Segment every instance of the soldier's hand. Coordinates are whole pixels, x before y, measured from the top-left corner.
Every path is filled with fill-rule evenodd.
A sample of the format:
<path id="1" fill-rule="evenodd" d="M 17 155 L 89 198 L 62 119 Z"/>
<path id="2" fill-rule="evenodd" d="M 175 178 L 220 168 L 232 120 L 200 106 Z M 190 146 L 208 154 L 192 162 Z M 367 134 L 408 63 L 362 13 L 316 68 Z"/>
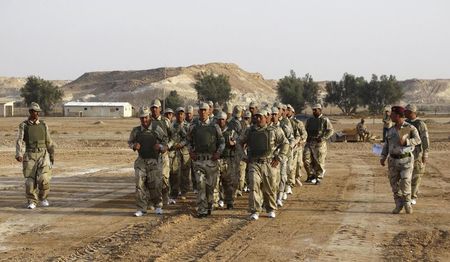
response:
<path id="1" fill-rule="evenodd" d="M 215 161 L 219 159 L 220 158 L 220 154 L 218 152 L 214 152 L 216 153 L 213 153 L 212 158 L 213 161 Z"/>
<path id="2" fill-rule="evenodd" d="M 23 162 L 23 157 L 21 156 L 17 156 L 15 159 L 19 162 Z"/>
<path id="3" fill-rule="evenodd" d="M 178 150 L 182 148 L 182 145 L 178 144 L 176 144 L 175 146 L 176 147 L 174 148 Z"/>
<path id="4" fill-rule="evenodd" d="M 197 161 L 197 154 L 194 152 L 189 152 L 190 158 L 195 161 L 196 159 Z"/>
<path id="5" fill-rule="evenodd" d="M 133 149 L 136 150 L 140 150 L 141 146 L 140 143 L 135 143 Z"/>
<path id="6" fill-rule="evenodd" d="M 271 166 L 274 168 L 278 166 L 279 165 L 279 161 L 275 158 L 273 158 L 271 162 Z"/>
<path id="7" fill-rule="evenodd" d="M 383 166 L 385 166 L 385 163 L 386 159 L 380 159 L 380 164 Z"/>

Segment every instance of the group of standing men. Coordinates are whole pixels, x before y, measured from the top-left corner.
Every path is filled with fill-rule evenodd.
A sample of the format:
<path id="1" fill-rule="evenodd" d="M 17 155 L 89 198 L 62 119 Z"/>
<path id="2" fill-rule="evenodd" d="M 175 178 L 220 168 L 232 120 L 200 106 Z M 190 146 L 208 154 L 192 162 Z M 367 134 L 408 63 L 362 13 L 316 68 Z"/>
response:
<path id="1" fill-rule="evenodd" d="M 249 210 L 251 219 L 256 220 L 264 208 L 270 218 L 275 218 L 277 208 L 281 207 L 295 186 L 301 185 L 301 169 L 304 165 L 307 175 L 306 183 L 319 184 L 325 173 L 326 141 L 333 133 L 331 122 L 321 114 L 322 109 L 320 104 L 313 106 L 313 117 L 307 120 L 306 126 L 294 117 L 295 113 L 293 106 L 278 103 L 260 108 L 254 103 L 249 104 L 247 112 L 239 105 L 233 107 L 228 104 L 221 110 L 212 103 L 201 102 L 198 106 L 198 116 L 194 118 L 194 109 L 191 105 L 186 108 L 180 107 L 175 110 L 167 109 L 162 116 L 160 100 L 154 100 L 149 107 L 140 107 L 139 114 L 141 124 L 132 130 L 128 142 L 130 148 L 138 152 L 138 157 L 135 162 L 136 194 L 137 210 L 133 215 L 138 216 L 145 215 L 148 209 L 155 209 L 155 214 L 163 214 L 163 205 L 175 204 L 178 199 L 185 199 L 188 192 L 192 188 L 197 195 L 197 217 L 208 217 L 217 206 L 233 210 L 235 198 L 249 191 Z"/>
<path id="2" fill-rule="evenodd" d="M 249 192 L 249 210 L 251 219 L 257 220 L 264 208 L 270 218 L 275 218 L 277 208 L 281 207 L 295 186 L 301 186 L 301 167 L 305 168 L 307 175 L 306 182 L 319 185 L 325 174 L 326 141 L 333 135 L 333 129 L 330 120 L 322 115 L 322 108 L 320 104 L 312 106 L 313 114 L 304 124 L 295 118 L 294 107 L 276 102 L 272 107 L 267 105 L 261 108 L 252 102 L 246 111 L 240 106 L 226 107 L 225 112 L 214 107 L 213 103 L 198 103 L 198 117 L 194 117 L 194 107 L 178 107 L 175 112 L 168 108 L 162 116 L 160 100 L 153 100 L 150 107 L 142 107 L 139 111 L 140 125 L 132 129 L 128 142 L 130 148 L 139 153 L 134 165 L 135 173 L 137 211 L 134 216 L 143 216 L 149 208 L 154 209 L 156 214 L 163 214 L 163 205 L 176 203 L 177 198 L 185 199 L 191 187 L 197 195 L 197 207 L 198 217 L 207 217 L 215 207 L 234 208 L 234 199 L 245 191 Z M 413 104 L 405 107 L 395 106 L 385 112 L 383 136 L 384 145 L 380 161 L 382 166 L 388 159 L 389 179 L 395 202 L 393 213 L 398 214 L 404 207 L 407 214 L 412 213 L 412 205 L 416 204 L 422 175 L 428 158 L 429 138 L 426 124 L 417 117 L 417 108 Z M 35 209 L 39 201 L 41 206 L 50 206 L 47 198 L 50 187 L 51 170 L 54 160 L 54 146 L 46 123 L 39 119 L 40 108 L 37 103 L 31 103 L 28 119 L 20 123 L 16 145 L 16 160 L 23 163 L 26 196 L 28 201 L 27 209 Z"/>

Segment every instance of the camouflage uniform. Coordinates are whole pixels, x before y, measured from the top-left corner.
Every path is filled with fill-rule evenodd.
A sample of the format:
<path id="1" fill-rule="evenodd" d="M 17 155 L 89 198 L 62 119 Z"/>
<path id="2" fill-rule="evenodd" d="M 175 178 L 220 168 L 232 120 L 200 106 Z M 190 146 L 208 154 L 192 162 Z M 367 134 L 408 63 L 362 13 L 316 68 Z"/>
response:
<path id="1" fill-rule="evenodd" d="M 332 136 L 333 132 L 333 128 L 331 123 L 329 119 L 321 114 L 319 117 L 313 117 L 309 118 L 306 122 L 305 128 L 307 132 L 307 141 L 304 150 L 303 155 L 303 159 L 309 182 L 312 179 L 322 179 L 324 175 L 325 171 L 325 162 L 327 151 L 327 147 L 326 140 Z"/>
<path id="2" fill-rule="evenodd" d="M 170 187 L 169 183 L 170 171 L 170 163 L 169 152 L 161 153 L 160 160 L 162 163 L 162 179 L 163 177 L 162 186 L 162 195 L 164 204 L 168 203 Z M 152 117 L 151 125 L 153 130 L 157 126 L 163 130 L 164 134 L 167 138 L 167 145 L 170 149 L 173 145 L 172 131 L 171 126 L 171 122 L 165 117 L 160 115 L 159 117 L 155 118 Z"/>
<path id="3" fill-rule="evenodd" d="M 225 141 L 225 148 L 222 153 L 219 161 L 220 179 L 223 191 L 222 198 L 228 206 L 233 205 L 234 201 L 235 193 L 239 180 L 238 163 L 235 158 L 236 156 L 236 150 L 235 145 L 230 145 L 230 141 L 236 141 L 238 137 L 236 132 L 226 126 L 225 128 L 221 130 Z"/>
<path id="4" fill-rule="evenodd" d="M 420 144 L 421 142 L 417 129 L 413 126 L 405 121 L 400 128 L 400 132 L 407 133 L 408 137 L 406 141 L 406 146 L 400 146 L 400 136 L 395 126 L 391 127 L 386 134 L 386 139 L 383 148 L 381 156 L 382 161 L 388 159 L 388 168 L 390 184 L 392 189 L 394 200 L 396 204 L 396 209 L 397 207 L 399 212 L 403 206 L 410 206 L 411 198 L 411 183 L 414 161 L 414 157 L 413 152 L 416 146 Z"/>
<path id="5" fill-rule="evenodd" d="M 198 119 L 189 127 L 188 137 L 189 151 L 195 153 L 197 158 L 193 160 L 193 168 L 196 178 L 198 192 L 197 197 L 198 215 L 203 216 L 211 213 L 212 208 L 214 201 L 214 190 L 217 180 L 219 172 L 218 167 L 218 160 L 212 160 L 213 153 L 221 154 L 225 146 L 225 142 L 220 128 L 208 118 L 205 122 Z"/>
<path id="6" fill-rule="evenodd" d="M 159 126 L 151 125 L 148 129 L 140 125 L 132 129 L 128 142 L 129 147 L 135 151 L 135 144 L 139 143 L 141 147 L 138 151 L 139 155 L 134 164 L 135 173 L 136 191 L 135 195 L 137 208 L 144 213 L 147 213 L 147 208 L 151 206 L 158 207 L 162 207 L 162 164 L 160 160 L 161 155 L 160 152 L 155 151 L 153 147 L 156 143 L 167 147 L 167 137 Z"/>
<path id="7" fill-rule="evenodd" d="M 52 164 L 54 157 L 54 144 L 51 139 L 47 124 L 43 121 L 38 120 L 35 122 L 27 120 L 22 122 L 19 126 L 18 134 L 16 142 L 16 158 L 21 157 L 23 158 L 23 173 L 25 180 L 25 190 L 27 199 L 29 204 L 37 204 L 38 200 L 42 201 L 47 199 L 50 188 L 51 173 L 52 169 Z"/>
<path id="8" fill-rule="evenodd" d="M 254 125 L 247 129 L 240 139 L 240 142 L 247 145 L 249 162 L 248 165 L 248 176 L 250 193 L 249 196 L 249 211 L 253 214 L 261 212 L 263 205 L 268 213 L 277 209 L 276 200 L 276 196 L 278 188 L 279 166 L 275 167 L 271 167 L 271 161 L 275 158 L 280 162 L 287 157 L 289 150 L 289 145 L 288 141 L 280 128 L 269 126 L 259 127 Z"/>
<path id="9" fill-rule="evenodd" d="M 421 181 L 421 177 L 425 172 L 425 165 L 423 162 L 422 158 L 428 158 L 429 148 L 429 138 L 427 126 L 423 120 L 417 118 L 413 120 L 407 120 L 405 121 L 414 126 L 418 131 L 421 140 L 420 144 L 415 146 L 413 153 L 414 157 L 414 166 L 412 175 L 411 186 L 411 199 L 417 199 L 418 195 L 419 188 Z"/>
<path id="10" fill-rule="evenodd" d="M 364 122 L 359 122 L 356 127 L 357 132 L 359 137 L 358 139 L 363 142 L 368 140 L 370 134 Z"/>
<path id="11" fill-rule="evenodd" d="M 236 168 L 236 175 L 233 177 L 238 180 L 234 182 L 234 190 L 237 195 L 242 195 L 245 185 L 245 172 L 247 165 L 244 158 L 245 154 L 244 148 L 238 143 L 235 147 L 234 159 Z M 233 116 L 229 122 L 228 129 L 232 129 L 236 133 L 237 137 L 241 136 L 243 132 L 245 123 L 241 118 L 237 116 Z M 237 114 L 236 110 L 240 112 L 238 106 L 236 106 L 233 114 Z"/>
<path id="12" fill-rule="evenodd" d="M 303 167 L 303 148 L 308 136 L 304 125 L 302 121 L 295 119 L 295 117 L 291 117 L 290 119 L 293 129 L 294 133 L 295 143 L 293 150 L 293 155 L 290 168 L 291 175 L 288 180 L 288 184 L 295 185 L 295 181 L 300 179 L 302 175 L 301 174 L 301 170 Z"/>
<path id="13" fill-rule="evenodd" d="M 170 177 L 171 193 L 171 198 L 176 199 L 179 193 L 184 197 L 190 189 L 191 180 L 190 178 L 191 160 L 189 155 L 189 151 L 186 145 L 187 143 L 187 134 L 189 126 L 187 122 L 183 121 L 182 123 L 175 121 L 172 126 L 172 130 L 174 145 L 179 144 L 183 148 L 179 149 L 172 148 L 173 157 L 171 160 L 171 173 Z"/>

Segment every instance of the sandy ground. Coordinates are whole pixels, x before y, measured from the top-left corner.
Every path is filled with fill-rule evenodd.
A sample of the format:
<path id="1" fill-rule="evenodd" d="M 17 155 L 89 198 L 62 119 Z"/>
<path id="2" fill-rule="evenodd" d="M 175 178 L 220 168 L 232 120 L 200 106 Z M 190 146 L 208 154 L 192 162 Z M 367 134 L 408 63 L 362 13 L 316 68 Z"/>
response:
<path id="1" fill-rule="evenodd" d="M 450 153 L 449 146 L 450 126 L 445 119 L 429 125 L 432 141 L 432 148 L 418 203 L 412 215 L 393 215 L 389 212 L 394 207 L 385 169 L 379 165 L 378 157 L 371 155 L 371 143 L 334 143 L 329 145 L 326 178 L 320 186 L 306 185 L 296 188 L 275 219 L 268 219 L 264 213 L 258 221 L 247 221 L 247 195 L 238 199 L 235 210 L 216 210 L 209 219 L 195 219 L 195 194 L 190 194 L 188 199 L 166 208 L 164 216 L 149 215 L 139 218 L 131 217 L 135 210 L 133 168 L 135 153 L 125 147 L 130 129 L 139 123 L 138 119 L 46 118 L 58 147 L 50 197 L 51 207 L 26 210 L 21 165 L 14 160 L 14 141 L 20 118 L 0 119 L 0 261 L 83 261 L 87 260 L 178 261 L 360 261 L 447 261 L 450 254 Z M 355 125 L 358 120 L 339 119 L 335 126 L 337 130 Z M 368 126 L 380 136 L 381 126 L 378 122 Z"/>

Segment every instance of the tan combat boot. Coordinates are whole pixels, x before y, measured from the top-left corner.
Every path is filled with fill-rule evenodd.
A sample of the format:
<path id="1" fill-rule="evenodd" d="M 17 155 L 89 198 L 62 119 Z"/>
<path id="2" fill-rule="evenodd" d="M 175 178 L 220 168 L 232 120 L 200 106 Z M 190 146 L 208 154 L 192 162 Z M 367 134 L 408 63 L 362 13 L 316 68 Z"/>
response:
<path id="1" fill-rule="evenodd" d="M 396 200 L 395 203 L 396 201 L 396 206 L 393 210 L 392 213 L 395 214 L 399 214 L 403 208 L 403 205 L 401 200 Z"/>
<path id="2" fill-rule="evenodd" d="M 413 212 L 412 205 L 410 203 L 406 203 L 405 206 L 406 215 L 407 214 L 412 214 Z"/>

